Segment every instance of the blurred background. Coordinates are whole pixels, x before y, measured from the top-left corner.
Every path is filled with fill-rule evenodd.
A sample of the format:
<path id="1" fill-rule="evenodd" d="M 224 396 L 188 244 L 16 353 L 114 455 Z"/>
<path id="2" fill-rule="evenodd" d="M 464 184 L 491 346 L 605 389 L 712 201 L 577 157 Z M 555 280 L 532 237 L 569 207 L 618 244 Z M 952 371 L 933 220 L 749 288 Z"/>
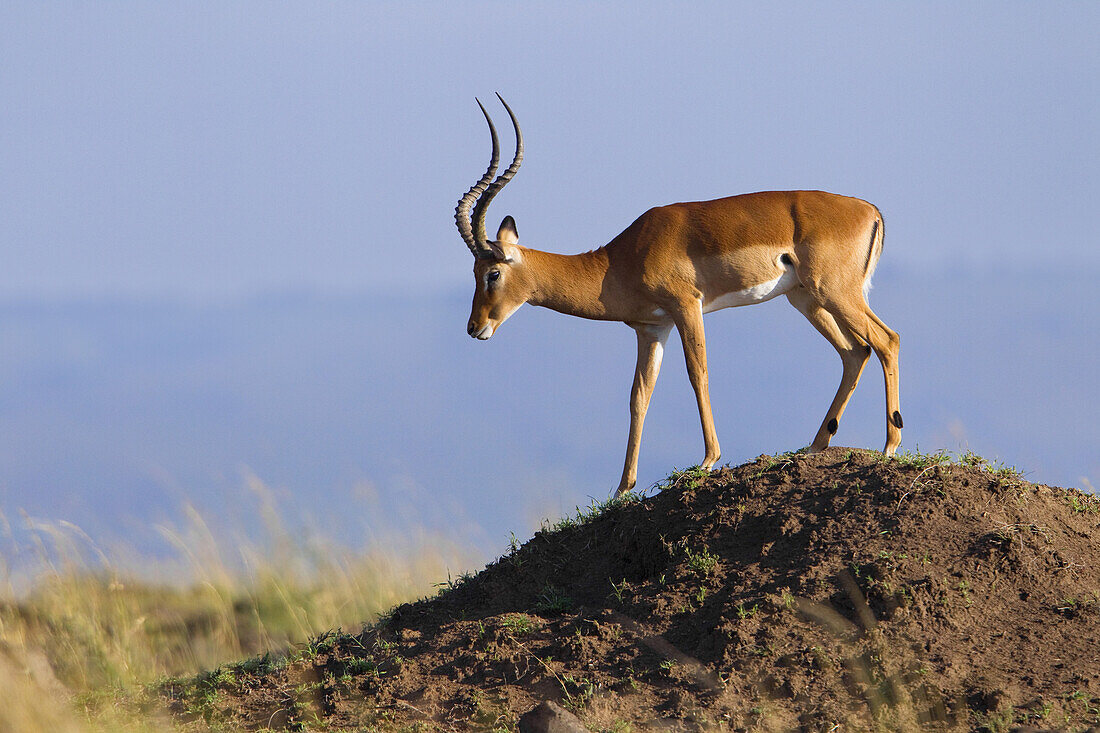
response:
<path id="1" fill-rule="evenodd" d="M 1090 489 L 1100 480 L 1098 289 L 1100 258 L 1092 215 L 1097 200 L 1100 6 L 1033 4 L 449 3 L 7 3 L 0 7 L 0 489 L 6 565 L 17 570 L 38 521 L 68 521 L 97 546 L 125 546 L 146 556 L 172 553 L 165 532 L 194 507 L 208 522 L 248 534 L 260 521 L 256 485 L 280 506 L 287 532 L 318 531 L 347 547 L 424 531 L 491 558 L 549 518 L 609 496 L 622 472 L 635 348 L 631 329 L 524 307 L 486 344 L 466 337 L 473 263 L 452 222 L 454 203 L 485 170 L 490 143 L 475 95 L 494 113 L 510 156 L 511 130 L 492 92 L 500 91 L 518 114 L 528 145 L 524 168 L 491 208 L 490 227 L 511 213 L 525 245 L 569 254 L 601 246 L 650 206 L 767 189 L 816 188 L 865 198 L 880 206 L 889 225 L 870 303 L 902 337 L 903 449 L 973 451 L 1019 468 L 1029 480 Z M 712 397 L 725 463 L 803 447 L 813 437 L 840 379 L 840 359 L 800 315 L 782 299 L 757 307 L 723 311 L 707 318 Z M 643 435 L 640 489 L 703 457 L 701 430 L 675 335 Z M 833 444 L 881 449 L 885 434 L 882 372 L 872 359 Z"/>

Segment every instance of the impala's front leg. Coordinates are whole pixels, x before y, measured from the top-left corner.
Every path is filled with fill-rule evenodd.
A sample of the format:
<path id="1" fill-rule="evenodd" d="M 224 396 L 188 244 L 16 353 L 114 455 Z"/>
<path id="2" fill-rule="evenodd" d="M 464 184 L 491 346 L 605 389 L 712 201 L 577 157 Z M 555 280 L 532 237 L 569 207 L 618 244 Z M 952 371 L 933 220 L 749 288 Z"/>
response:
<path id="1" fill-rule="evenodd" d="M 636 485 L 638 457 L 643 424 L 655 383 L 660 371 L 665 343 L 671 329 L 670 325 L 635 325 L 638 345 L 637 365 L 630 400 L 630 426 L 624 471 L 615 495 L 619 496 L 631 490 Z"/>
<path id="2" fill-rule="evenodd" d="M 705 456 L 700 466 L 709 470 L 719 459 L 721 452 L 714 424 L 710 402 L 704 327 L 703 323 L 702 302 L 701 298 L 684 304 L 676 318 L 676 323 L 683 344 L 689 377 L 697 398 L 705 445 Z"/>

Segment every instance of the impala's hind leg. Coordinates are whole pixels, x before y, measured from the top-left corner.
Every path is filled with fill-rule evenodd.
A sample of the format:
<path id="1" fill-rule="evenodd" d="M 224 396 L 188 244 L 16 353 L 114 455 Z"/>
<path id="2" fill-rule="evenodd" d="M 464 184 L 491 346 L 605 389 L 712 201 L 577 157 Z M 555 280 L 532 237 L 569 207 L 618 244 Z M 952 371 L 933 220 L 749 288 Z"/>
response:
<path id="1" fill-rule="evenodd" d="M 886 395 L 887 429 L 886 441 L 883 451 L 888 456 L 893 455 L 902 440 L 900 431 L 903 426 L 899 398 L 899 361 L 900 339 L 897 333 L 890 329 L 870 308 L 859 290 L 853 298 L 832 297 L 826 292 L 817 293 L 820 303 L 833 317 L 839 326 L 870 346 L 880 361 L 884 372 Z"/>
<path id="2" fill-rule="evenodd" d="M 900 408 L 899 383 L 899 362 L 900 336 L 887 326 L 864 302 L 868 318 L 879 330 L 881 347 L 872 346 L 882 363 L 886 385 L 887 417 L 887 436 L 884 452 L 887 456 L 893 455 L 901 442 L 901 431 L 903 424 Z"/>
<path id="3" fill-rule="evenodd" d="M 836 433 L 839 421 L 859 380 L 862 371 L 869 357 L 870 350 L 838 325 L 835 319 L 801 286 L 787 293 L 787 298 L 834 347 L 840 356 L 843 367 L 842 377 L 836 394 L 810 447 L 810 452 L 820 452 L 829 446 L 832 436 Z"/>

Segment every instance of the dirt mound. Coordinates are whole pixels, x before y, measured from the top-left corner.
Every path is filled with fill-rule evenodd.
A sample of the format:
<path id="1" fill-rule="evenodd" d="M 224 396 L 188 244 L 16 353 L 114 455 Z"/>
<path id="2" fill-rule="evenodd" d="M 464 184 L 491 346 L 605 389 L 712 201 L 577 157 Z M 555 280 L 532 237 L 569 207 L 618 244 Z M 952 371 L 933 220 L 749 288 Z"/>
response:
<path id="1" fill-rule="evenodd" d="M 1008 730 L 1015 725 L 1077 730 L 1100 723 L 1100 500 L 1080 492 L 1032 484 L 969 455 L 954 463 L 939 455 L 883 460 L 879 454 L 835 448 L 820 454 L 765 457 L 735 468 L 675 474 L 652 496 L 599 507 L 539 532 L 526 544 L 431 599 L 397 607 L 386 620 L 360 634 L 329 633 L 284 660 L 255 659 L 164 688 L 179 716 L 260 727 L 405 730 L 513 730 L 518 717 L 547 699 L 573 710 L 593 730 Z"/>

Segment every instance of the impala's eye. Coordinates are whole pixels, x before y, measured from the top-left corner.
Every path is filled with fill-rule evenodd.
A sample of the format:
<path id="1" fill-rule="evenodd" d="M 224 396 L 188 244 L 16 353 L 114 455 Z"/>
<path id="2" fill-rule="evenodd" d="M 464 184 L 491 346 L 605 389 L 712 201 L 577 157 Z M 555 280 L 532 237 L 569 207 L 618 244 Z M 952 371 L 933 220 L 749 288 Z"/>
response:
<path id="1" fill-rule="evenodd" d="M 487 276 L 487 279 L 490 283 L 498 280 L 500 276 L 500 271 L 490 271 Z"/>

